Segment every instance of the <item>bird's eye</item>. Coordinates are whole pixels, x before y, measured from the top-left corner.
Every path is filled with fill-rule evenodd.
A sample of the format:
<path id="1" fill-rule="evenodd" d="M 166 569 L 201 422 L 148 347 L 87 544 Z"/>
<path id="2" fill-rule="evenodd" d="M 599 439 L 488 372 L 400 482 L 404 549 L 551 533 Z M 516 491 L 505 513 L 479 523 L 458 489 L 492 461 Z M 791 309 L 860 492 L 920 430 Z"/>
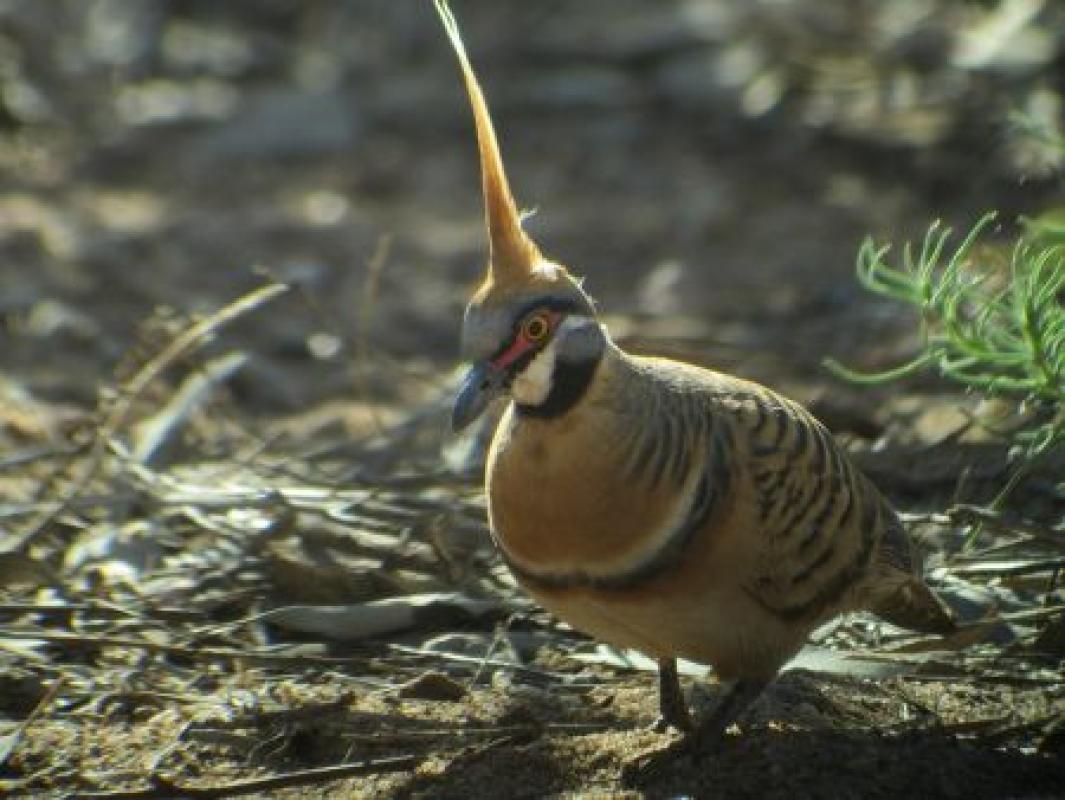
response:
<path id="1" fill-rule="evenodd" d="M 547 315 L 541 312 L 530 316 L 522 323 L 522 335 L 527 341 L 536 342 L 543 340 L 548 334 L 550 330 L 550 320 Z"/>

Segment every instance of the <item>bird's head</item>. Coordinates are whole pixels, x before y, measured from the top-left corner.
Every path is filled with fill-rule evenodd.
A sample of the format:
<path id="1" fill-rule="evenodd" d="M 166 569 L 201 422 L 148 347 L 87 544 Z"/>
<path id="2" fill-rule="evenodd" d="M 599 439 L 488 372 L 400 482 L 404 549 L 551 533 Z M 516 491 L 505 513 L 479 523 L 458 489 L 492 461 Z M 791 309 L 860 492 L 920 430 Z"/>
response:
<path id="1" fill-rule="evenodd" d="M 496 136 L 485 98 L 466 54 L 456 22 L 444 0 L 434 2 L 459 61 L 474 116 L 481 165 L 489 255 L 485 277 L 466 307 L 461 338 L 464 357 L 473 363 L 454 403 L 453 426 L 458 431 L 478 417 L 494 397 L 507 392 L 527 413 L 548 416 L 565 411 L 588 382 L 603 351 L 606 336 L 596 318 L 593 302 L 566 268 L 544 257 L 522 227 L 522 221 L 508 184 Z"/>

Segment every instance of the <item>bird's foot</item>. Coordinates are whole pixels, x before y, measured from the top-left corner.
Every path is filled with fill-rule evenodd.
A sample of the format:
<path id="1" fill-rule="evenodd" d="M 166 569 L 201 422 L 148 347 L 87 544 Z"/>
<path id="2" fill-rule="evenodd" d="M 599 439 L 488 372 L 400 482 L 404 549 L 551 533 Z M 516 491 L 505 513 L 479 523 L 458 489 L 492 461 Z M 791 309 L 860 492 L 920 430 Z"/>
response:
<path id="1" fill-rule="evenodd" d="M 627 788 L 640 788 L 657 782 L 677 770 L 679 763 L 692 761 L 710 751 L 711 743 L 692 733 L 671 742 L 666 746 L 643 752 L 625 761 L 622 766 L 620 777 L 622 785 Z"/>
<path id="2" fill-rule="evenodd" d="M 676 762 L 687 754 L 688 748 L 683 740 L 678 740 L 666 746 L 641 753 L 624 761 L 622 767 L 620 777 L 621 785 L 626 788 L 638 788 L 654 782 L 659 778 L 669 773 Z"/>
<path id="3" fill-rule="evenodd" d="M 689 733 L 692 729 L 692 724 L 690 720 L 679 720 L 667 719 L 665 716 L 660 714 L 650 724 L 646 726 L 645 730 L 652 733 L 663 734 L 669 733 L 673 731 L 680 733 Z"/>
<path id="4" fill-rule="evenodd" d="M 693 749 L 700 751 L 712 751 L 722 744 L 727 731 L 737 721 L 750 705 L 764 690 L 769 681 L 737 681 L 725 694 L 716 707 L 707 717 L 702 720 L 688 738 Z"/>
<path id="5" fill-rule="evenodd" d="M 621 778 L 623 786 L 630 788 L 638 788 L 655 783 L 677 769 L 678 762 L 686 760 L 693 761 L 713 754 L 726 743 L 728 731 L 745 709 L 765 688 L 767 682 L 740 681 L 728 692 L 713 712 L 696 726 L 692 726 L 686 707 L 663 702 L 663 718 L 667 709 L 682 707 L 689 726 L 685 731 L 685 735 L 664 747 L 645 752 L 626 762 L 622 767 Z"/>

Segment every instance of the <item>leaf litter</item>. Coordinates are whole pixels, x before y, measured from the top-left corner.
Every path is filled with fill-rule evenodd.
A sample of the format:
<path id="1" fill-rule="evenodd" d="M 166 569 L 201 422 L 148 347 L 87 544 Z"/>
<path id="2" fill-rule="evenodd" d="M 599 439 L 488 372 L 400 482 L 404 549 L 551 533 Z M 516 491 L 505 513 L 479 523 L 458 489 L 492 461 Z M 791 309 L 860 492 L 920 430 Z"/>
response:
<path id="1" fill-rule="evenodd" d="M 746 773 L 756 765 L 811 759 L 810 742 L 857 759 L 919 747 L 959 766 L 949 779 L 986 788 L 991 764 L 998 785 L 1049 787 L 1062 758 L 1063 664 L 1060 532 L 967 505 L 908 518 L 914 529 L 939 542 L 932 577 L 970 626 L 951 639 L 928 639 L 857 614 L 826 625 L 755 708 L 723 752 L 696 762 L 678 757 L 673 774 L 621 784 L 626 764 L 670 740 L 645 728 L 655 712 L 654 662 L 588 640 L 542 614 L 524 598 L 491 549 L 477 480 L 441 469 L 439 447 L 445 404 L 434 400 L 337 447 L 329 430 L 306 439 L 235 425 L 229 409 L 213 397 L 225 380 L 198 346 L 223 335 L 222 323 L 260 313 L 260 300 L 285 290 L 266 285 L 174 335 L 136 370 L 89 432 L 63 443 L 40 427 L 20 434 L 29 457 L 9 463 L 2 478 L 13 478 L 0 512 L 6 530 L 0 632 L 7 721 L 0 732 L 1 782 L 7 793 L 109 798 L 280 796 L 348 791 L 354 796 L 487 796 L 487 771 L 521 767 L 531 795 L 604 791 L 658 796 L 673 786 L 714 795 L 713 780 L 766 788 Z M 201 427 L 214 416 L 240 458 L 156 458 L 194 417 Z M 712 705 L 716 683 L 704 667 L 688 663 L 681 668 L 698 709 Z M 992 525 L 968 551 L 960 546 L 976 517 Z M 23 472 L 47 478 L 48 491 L 35 492 Z M 173 371 L 186 374 L 162 392 L 155 383 Z M 200 376 L 196 403 L 187 402 L 191 376 Z M 467 445 L 466 461 L 483 456 L 483 446 Z"/>
<path id="2" fill-rule="evenodd" d="M 16 4 L 4 11 L 4 121 L 0 163 L 15 179 L 2 200 L 5 362 L 0 393 L 0 794 L 15 797 L 899 797 L 1056 797 L 1064 795 L 1061 465 L 1050 464 L 1006 512 L 980 506 L 1010 470 L 1007 449 L 969 436 L 970 400 L 938 393 L 873 400 L 813 378 L 791 387 L 837 430 L 862 432 L 851 453 L 903 509 L 930 553 L 930 574 L 971 628 L 946 642 L 915 636 L 858 614 L 824 627 L 718 753 L 674 760 L 670 774 L 622 783 L 625 765 L 670 741 L 645 729 L 656 712 L 655 679 L 646 661 L 585 639 L 529 605 L 490 548 L 476 474 L 490 426 L 439 455 L 450 385 L 437 364 L 373 353 L 371 311 L 400 342 L 409 327 L 421 353 L 452 335 L 459 273 L 426 275 L 424 263 L 466 262 L 481 244 L 472 206 L 439 213 L 453 199 L 462 149 L 414 135 L 448 116 L 451 76 L 368 42 L 366 30 L 419 42 L 438 32 L 395 3 L 325 4 L 296 19 L 277 13 L 244 18 L 224 3 L 184 17 L 151 0 L 136 4 Z M 847 294 L 853 238 L 861 230 L 925 220 L 929 196 L 962 217 L 997 191 L 1008 207 L 1033 202 L 1024 142 L 1003 120 L 1021 104 L 1055 127 L 1057 93 L 1039 70 L 1058 59 L 1061 9 L 1050 3 L 743 4 L 711 1 L 625 4 L 607 27 L 598 13 L 506 9 L 538 24 L 503 26 L 490 14 L 469 14 L 474 40 L 500 42 L 483 53 L 487 75 L 527 60 L 557 66 L 557 77 L 531 85 L 552 170 L 525 163 L 525 173 L 568 182 L 538 193 L 553 200 L 552 236 L 576 264 L 612 264 L 615 284 L 593 275 L 614 309 L 639 281 L 637 306 L 609 320 L 625 344 L 715 363 L 779 384 L 833 352 L 844 360 L 866 348 L 883 364 L 895 360 L 900 338 L 870 326 L 870 307 Z M 447 196 L 397 235 L 388 197 L 411 195 L 411 177 Z M 235 272 L 215 269 L 222 253 L 226 264 L 270 260 L 279 275 L 243 296 Z M 354 346 L 335 322 L 360 278 L 350 259 L 368 251 Z M 611 214 L 567 185 L 578 162 L 590 181 L 610 180 Z M 696 707 L 709 706 L 718 686 L 693 664 L 683 676 Z M 345 299 L 311 309 L 313 336 L 292 323 L 295 302 L 309 306 L 316 293 Z M 329 373 L 279 368 L 294 341 Z M 122 325 L 162 300 L 182 310 L 153 312 L 131 344 Z M 236 114 L 245 105 L 281 122 L 267 136 Z M 62 28 L 67 72 L 39 58 Z M 594 124 L 582 124 L 575 88 L 593 96 Z M 654 171 L 630 169 L 635 156 L 660 168 L 665 194 L 653 194 Z M 648 96 L 655 125 L 635 124 L 635 98 Z M 393 240 L 405 281 L 381 274 Z M 249 174 L 216 180 L 235 158 L 257 163 Z M 293 72 L 324 91 L 284 91 Z M 109 381 L 99 366 L 124 352 L 126 361 Z M 333 148 L 387 157 L 339 161 Z M 356 384 L 359 398 L 316 402 Z M 522 159 L 522 126 L 512 126 L 513 157 Z M 796 142 L 829 141 L 796 160 Z M 648 270 L 648 245 L 671 260 Z M 693 208 L 677 219 L 677 185 Z M 329 358 L 341 341 L 357 363 Z M 409 294 L 413 267 L 428 289 Z M 351 86 L 330 83 L 353 64 Z M 774 334 L 788 345 L 771 364 Z M 363 105 L 345 115 L 352 86 Z M 329 121 L 323 137 L 307 116 Z M 284 165 L 286 151 L 312 160 Z"/>

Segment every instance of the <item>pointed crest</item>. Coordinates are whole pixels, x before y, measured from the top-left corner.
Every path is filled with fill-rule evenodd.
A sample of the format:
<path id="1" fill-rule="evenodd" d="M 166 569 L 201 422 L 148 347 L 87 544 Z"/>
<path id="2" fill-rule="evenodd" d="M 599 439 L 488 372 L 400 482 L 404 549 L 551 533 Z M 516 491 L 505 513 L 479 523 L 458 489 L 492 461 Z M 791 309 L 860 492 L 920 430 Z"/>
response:
<path id="1" fill-rule="evenodd" d="M 486 221 L 490 245 L 489 276 L 496 282 L 515 282 L 527 278 L 541 257 L 537 245 L 522 231 L 520 215 L 509 188 L 494 128 L 485 98 L 466 53 L 456 21 L 445 0 L 434 0 L 434 4 L 459 61 L 474 117 L 482 174 Z"/>

